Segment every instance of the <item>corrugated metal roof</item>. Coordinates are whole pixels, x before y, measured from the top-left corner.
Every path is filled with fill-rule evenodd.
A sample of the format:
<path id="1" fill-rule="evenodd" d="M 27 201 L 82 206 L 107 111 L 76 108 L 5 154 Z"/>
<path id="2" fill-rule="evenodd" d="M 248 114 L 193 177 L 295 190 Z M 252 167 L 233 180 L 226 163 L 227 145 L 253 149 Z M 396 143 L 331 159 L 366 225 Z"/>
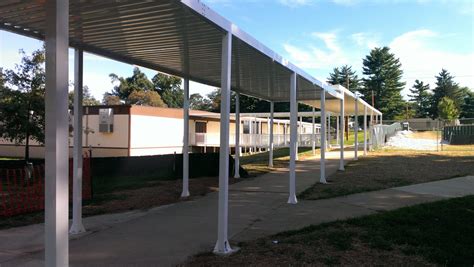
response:
<path id="1" fill-rule="evenodd" d="M 221 70 L 221 43 L 225 32 L 229 31 L 233 33 L 232 58 L 232 89 L 247 95 L 271 101 L 289 101 L 290 74 L 295 71 L 298 75 L 298 100 L 312 100 L 320 98 L 320 90 L 325 89 L 329 100 L 341 96 L 336 90 L 314 78 L 284 59 L 197 0 L 70 0 L 70 46 L 89 52 L 127 63 L 139 65 L 214 86 L 220 86 Z M 0 28 L 39 39 L 45 39 L 45 0 L 1 0 L 0 5 Z"/>

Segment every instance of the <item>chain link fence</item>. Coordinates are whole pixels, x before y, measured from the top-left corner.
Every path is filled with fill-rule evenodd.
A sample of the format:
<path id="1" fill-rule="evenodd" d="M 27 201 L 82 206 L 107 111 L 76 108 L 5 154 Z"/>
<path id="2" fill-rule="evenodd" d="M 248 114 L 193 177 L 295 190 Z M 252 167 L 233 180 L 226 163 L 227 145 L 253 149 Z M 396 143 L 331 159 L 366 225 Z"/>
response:
<path id="1" fill-rule="evenodd" d="M 408 130 L 398 132 L 393 138 L 386 140 L 385 147 L 425 151 L 460 151 L 474 152 L 474 118 L 469 118 L 465 119 L 459 119 L 455 121 L 424 119 L 411 119 L 402 122 L 390 121 L 383 122 L 392 125 L 396 123 L 403 125 L 404 122 L 408 122 Z M 378 145 L 378 140 L 374 140 L 375 144 Z M 384 127 L 388 127 L 390 125 L 384 125 Z"/>

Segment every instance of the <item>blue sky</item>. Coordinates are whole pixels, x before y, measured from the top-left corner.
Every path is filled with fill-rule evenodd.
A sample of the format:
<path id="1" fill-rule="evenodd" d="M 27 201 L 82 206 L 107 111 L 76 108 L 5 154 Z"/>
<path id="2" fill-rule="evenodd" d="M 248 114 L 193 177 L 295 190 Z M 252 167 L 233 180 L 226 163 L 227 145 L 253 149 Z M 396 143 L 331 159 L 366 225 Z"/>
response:
<path id="1" fill-rule="evenodd" d="M 461 85 L 474 88 L 474 1 L 422 0 L 285 0 L 203 0 L 206 4 L 264 44 L 324 82 L 332 68 L 346 64 L 352 65 L 361 77 L 362 60 L 373 47 L 389 46 L 402 63 L 407 90 L 417 78 L 434 85 L 434 77 L 443 67 L 449 70 Z M 85 58 L 84 83 L 89 86 L 96 97 L 101 99 L 104 92 L 109 91 L 113 87 L 107 74 L 113 72 L 121 76 L 127 76 L 131 74 L 133 66 L 86 54 Z M 18 50 L 23 49 L 28 52 L 40 47 L 41 43 L 35 40 L 0 31 L 0 67 L 12 68 L 19 60 Z M 207 93 L 213 88 L 193 83 L 191 83 L 191 92 Z M 150 79 L 155 71 L 144 69 Z M 72 50 L 70 61 L 72 69 Z"/>

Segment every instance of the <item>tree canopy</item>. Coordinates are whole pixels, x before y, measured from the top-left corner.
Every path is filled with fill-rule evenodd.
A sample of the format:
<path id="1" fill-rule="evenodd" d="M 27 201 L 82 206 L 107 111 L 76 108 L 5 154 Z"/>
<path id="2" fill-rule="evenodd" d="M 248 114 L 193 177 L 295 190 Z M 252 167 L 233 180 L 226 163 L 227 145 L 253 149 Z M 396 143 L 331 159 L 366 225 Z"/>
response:
<path id="1" fill-rule="evenodd" d="M 462 106 L 461 107 L 461 112 L 460 117 L 463 118 L 474 118 L 474 91 L 469 91 L 471 90 L 467 89 L 466 97 L 464 98 L 464 102 Z"/>
<path id="2" fill-rule="evenodd" d="M 425 118 L 430 115 L 431 105 L 431 100 L 432 96 L 429 90 L 430 90 L 429 84 L 424 84 L 423 81 L 416 80 L 414 85 L 410 90 L 411 94 L 409 95 L 410 101 L 414 103 L 415 113 L 416 118 Z"/>
<path id="3" fill-rule="evenodd" d="M 346 65 L 342 65 L 344 66 L 334 68 L 332 73 L 330 73 L 328 79 L 327 77 L 327 82 L 334 85 L 339 84 L 345 87 L 351 91 L 354 92 L 359 90 L 360 84 L 360 80 L 356 74 L 356 70 L 352 70 L 352 66 Z"/>
<path id="4" fill-rule="evenodd" d="M 161 73 L 157 73 L 152 79 L 152 81 L 154 88 L 159 94 L 166 105 L 171 108 L 182 108 L 184 99 L 184 91 L 181 86 L 182 79 L 178 77 Z"/>
<path id="5" fill-rule="evenodd" d="M 29 160 L 29 140 L 32 139 L 40 143 L 44 143 L 45 135 L 45 105 L 44 101 L 45 87 L 45 54 L 44 49 L 34 51 L 31 55 L 26 55 L 25 51 L 19 51 L 22 57 L 21 63 L 16 65 L 15 69 L 9 69 L 2 71 L 0 85 L 0 137 L 16 143 L 25 143 L 25 159 Z"/>
<path id="6" fill-rule="evenodd" d="M 439 118 L 450 121 L 452 121 L 458 118 L 459 116 L 459 112 L 456 106 L 454 101 L 448 97 L 444 97 L 439 101 L 438 108 L 438 112 Z"/>
<path id="7" fill-rule="evenodd" d="M 122 102 L 117 100 L 117 96 L 119 100 L 123 100 L 126 104 L 141 105 L 160 107 L 166 107 L 166 105 L 161 98 L 161 97 L 155 90 L 155 86 L 148 78 L 145 73 L 141 72 L 139 68 L 135 66 L 132 76 L 127 78 L 121 77 L 113 73 L 109 75 L 113 83 L 119 83 L 113 89 L 111 93 L 104 94 L 103 104 L 118 104 Z"/>
<path id="8" fill-rule="evenodd" d="M 436 77 L 435 75 L 436 81 L 436 86 L 433 91 L 431 115 L 433 118 L 437 118 L 439 116 L 438 111 L 439 111 L 438 106 L 440 101 L 445 97 L 447 97 L 451 99 L 458 110 L 459 110 L 461 106 L 464 102 L 464 98 L 463 93 L 458 84 L 454 82 L 454 78 L 446 69 L 442 69 L 440 73 Z"/>
<path id="9" fill-rule="evenodd" d="M 90 90 L 88 86 L 83 86 L 83 98 L 82 105 L 84 106 L 88 106 L 99 105 L 100 103 L 90 92 Z M 70 91 L 68 94 L 69 106 L 70 109 L 73 109 L 74 105 L 74 91 Z"/>
<path id="10" fill-rule="evenodd" d="M 393 119 L 394 117 L 403 113 L 405 106 L 405 102 L 402 97 L 401 92 L 406 84 L 401 81 L 403 73 L 399 59 L 397 59 L 387 46 L 382 48 L 374 48 L 363 60 L 363 73 L 365 76 L 363 79 L 363 85 L 360 89 L 360 92 L 365 96 L 363 97 L 368 103 L 372 103 L 372 92 L 374 93 L 375 103 L 375 107 L 384 113 L 384 117 L 388 119 Z"/>

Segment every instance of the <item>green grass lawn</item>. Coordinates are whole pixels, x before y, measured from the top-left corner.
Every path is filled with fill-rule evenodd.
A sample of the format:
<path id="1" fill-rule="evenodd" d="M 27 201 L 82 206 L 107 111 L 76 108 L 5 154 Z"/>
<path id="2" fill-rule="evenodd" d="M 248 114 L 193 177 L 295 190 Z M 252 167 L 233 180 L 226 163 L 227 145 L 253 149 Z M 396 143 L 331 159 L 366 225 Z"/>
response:
<path id="1" fill-rule="evenodd" d="M 352 131 L 351 132 L 350 130 L 349 135 L 347 140 L 345 137 L 344 135 L 344 144 L 349 146 L 355 144 L 355 133 Z M 363 131 L 359 131 L 358 134 L 358 139 L 359 143 L 363 143 L 364 138 L 363 137 Z M 337 144 L 337 140 L 333 138 L 331 141 L 331 144 Z M 369 138 L 369 132 L 367 132 L 367 138 Z"/>
<path id="2" fill-rule="evenodd" d="M 323 185 L 316 183 L 312 186 L 301 193 L 299 197 L 308 200 L 313 200 L 333 197 L 383 189 L 394 187 L 440 180 L 470 175 L 474 175 L 474 153 L 470 152 L 447 151 L 441 152 L 433 152 L 429 153 L 425 152 L 401 150 L 379 150 L 381 151 L 370 152 L 368 156 L 360 157 L 358 161 L 352 161 L 347 164 L 344 172 L 338 172 L 334 173 L 327 178 L 329 184 Z"/>
<path id="3" fill-rule="evenodd" d="M 287 232 L 239 244 L 241 251 L 229 257 L 218 257 L 210 253 L 200 254 L 190 259 L 186 264 L 192 266 L 196 265 L 217 266 L 234 266 L 256 265 L 266 266 L 305 265 L 394 266 L 427 266 L 431 265 L 450 266 L 473 266 L 474 261 L 474 210 L 474 196 L 465 197 L 423 204 L 359 218 L 307 227 L 300 230 Z"/>

